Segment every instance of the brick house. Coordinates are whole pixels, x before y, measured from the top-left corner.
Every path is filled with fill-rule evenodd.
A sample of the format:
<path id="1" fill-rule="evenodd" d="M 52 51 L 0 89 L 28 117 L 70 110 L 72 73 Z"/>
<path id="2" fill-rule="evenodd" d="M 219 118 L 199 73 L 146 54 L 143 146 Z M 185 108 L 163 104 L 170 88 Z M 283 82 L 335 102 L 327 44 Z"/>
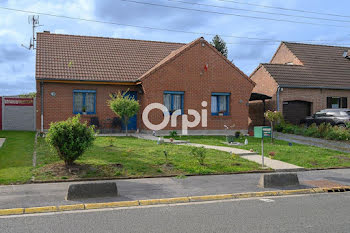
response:
<path id="1" fill-rule="evenodd" d="M 236 130 L 246 130 L 248 126 L 248 105 L 251 92 L 255 84 L 241 71 L 206 41 L 201 37 L 188 44 L 111 38 L 66 35 L 45 32 L 37 34 L 36 66 L 37 106 L 37 130 L 47 130 L 51 122 L 61 121 L 80 113 L 83 120 L 90 121 L 92 117 L 98 117 L 100 128 L 112 128 L 112 119 L 116 116 L 106 104 L 110 94 L 120 91 L 127 91 L 139 101 L 141 107 L 139 113 L 129 121 L 128 128 L 132 130 L 148 131 L 142 120 L 142 113 L 144 108 L 151 103 L 162 103 L 168 108 L 170 113 L 176 110 L 181 110 L 182 114 L 187 114 L 187 109 L 193 109 L 199 112 L 206 108 L 208 117 L 207 126 L 199 125 L 188 130 L 201 133 L 224 130 L 224 125 L 230 126 L 234 124 Z M 162 122 L 165 113 L 159 110 L 152 110 L 149 115 L 150 123 L 157 124 Z M 181 130 L 181 117 L 177 117 L 177 127 L 171 127 L 169 123 L 164 130 Z M 202 107 L 202 101 L 206 101 L 208 106 Z M 189 115 L 189 121 L 193 120 Z"/>
<path id="2" fill-rule="evenodd" d="M 251 75 L 250 78 L 256 83 L 253 92 L 258 92 L 272 97 L 272 99 L 266 102 L 266 109 L 277 110 L 283 112 L 284 118 L 288 121 L 295 124 L 299 124 L 301 119 L 316 112 L 326 108 L 348 108 L 348 98 L 350 98 L 350 61 L 348 55 L 349 47 L 343 47 L 294 43 L 282 42 L 269 63 L 260 64 Z M 250 102 L 250 117 L 253 125 L 263 124 L 263 105 L 259 102 Z"/>

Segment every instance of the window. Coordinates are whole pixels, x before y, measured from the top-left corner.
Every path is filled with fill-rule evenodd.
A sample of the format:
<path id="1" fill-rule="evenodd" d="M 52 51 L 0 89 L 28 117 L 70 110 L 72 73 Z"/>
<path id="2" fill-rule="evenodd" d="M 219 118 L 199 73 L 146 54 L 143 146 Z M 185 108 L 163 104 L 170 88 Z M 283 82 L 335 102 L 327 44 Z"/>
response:
<path id="1" fill-rule="evenodd" d="M 212 93 L 211 98 L 211 114 L 214 115 L 229 115 L 229 101 L 230 93 Z"/>
<path id="2" fill-rule="evenodd" d="M 84 109 L 87 114 L 96 114 L 96 91 L 92 90 L 74 90 L 73 93 L 73 113 L 76 114 L 82 114 Z"/>
<path id="3" fill-rule="evenodd" d="M 178 91 L 165 91 L 163 97 L 164 105 L 166 106 L 170 113 L 171 114 L 177 110 L 181 110 L 181 114 L 183 114 L 184 92 Z"/>
<path id="4" fill-rule="evenodd" d="M 327 108 L 347 108 L 347 97 L 327 97 Z"/>

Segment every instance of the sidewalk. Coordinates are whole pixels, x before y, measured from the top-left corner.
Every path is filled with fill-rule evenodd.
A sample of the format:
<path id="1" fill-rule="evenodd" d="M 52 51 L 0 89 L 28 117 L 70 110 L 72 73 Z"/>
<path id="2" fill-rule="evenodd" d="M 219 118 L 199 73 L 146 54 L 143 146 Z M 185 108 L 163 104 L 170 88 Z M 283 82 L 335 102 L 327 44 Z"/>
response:
<path id="1" fill-rule="evenodd" d="M 119 197 L 98 199 L 87 199 L 80 201 L 66 201 L 65 197 L 69 184 L 75 182 L 15 185 L 0 186 L 0 209 L 8 208 L 40 206 L 65 205 L 80 203 L 88 203 L 117 201 L 140 200 L 161 198 L 182 197 L 202 195 L 228 194 L 233 193 L 251 192 L 275 190 L 280 189 L 262 188 L 257 187 L 258 182 L 261 174 L 256 173 L 254 174 L 214 175 L 185 177 L 184 179 L 174 178 L 154 178 L 142 179 L 114 180 L 118 187 Z M 350 185 L 350 169 L 333 169 L 335 170 L 306 171 L 298 172 L 299 180 L 305 184 L 297 187 L 290 187 L 287 189 L 293 189 L 315 187 L 326 180 L 334 185 Z"/>

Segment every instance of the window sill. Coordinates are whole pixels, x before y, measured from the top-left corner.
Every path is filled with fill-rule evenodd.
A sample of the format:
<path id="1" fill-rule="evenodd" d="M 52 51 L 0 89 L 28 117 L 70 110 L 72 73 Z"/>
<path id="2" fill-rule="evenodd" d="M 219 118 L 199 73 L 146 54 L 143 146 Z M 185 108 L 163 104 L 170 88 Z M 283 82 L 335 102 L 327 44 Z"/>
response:
<path id="1" fill-rule="evenodd" d="M 89 113 L 85 114 L 79 113 L 74 113 L 72 114 L 76 115 L 80 114 L 80 116 L 95 116 L 98 114 L 94 113 Z"/>
<path id="2" fill-rule="evenodd" d="M 212 113 L 211 116 L 216 116 L 220 117 L 231 116 L 228 114 L 220 114 Z"/>

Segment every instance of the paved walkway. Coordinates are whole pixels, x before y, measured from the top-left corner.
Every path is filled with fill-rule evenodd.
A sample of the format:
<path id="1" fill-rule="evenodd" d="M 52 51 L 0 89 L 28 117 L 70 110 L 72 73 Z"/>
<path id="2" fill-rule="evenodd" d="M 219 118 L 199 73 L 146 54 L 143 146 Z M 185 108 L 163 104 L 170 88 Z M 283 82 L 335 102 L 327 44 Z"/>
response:
<path id="1" fill-rule="evenodd" d="M 240 156 L 245 159 L 249 160 L 262 165 L 262 156 L 257 154 L 257 153 L 242 149 L 232 147 L 220 146 L 206 145 L 202 144 L 190 143 L 183 141 L 176 140 L 173 142 L 182 145 L 192 146 L 199 147 L 203 147 L 209 149 L 213 149 L 226 152 L 232 153 Z M 295 171 L 304 170 L 304 168 L 278 160 L 274 160 L 267 157 L 264 157 L 264 166 L 271 168 L 277 171 Z M 143 139 L 157 141 L 158 139 L 159 138 L 151 135 L 140 134 L 136 136 Z M 170 142 L 170 140 L 168 139 L 164 139 L 165 142 Z"/>
<path id="2" fill-rule="evenodd" d="M 350 153 L 350 143 L 342 141 L 328 140 L 317 138 L 307 137 L 299 135 L 289 134 L 285 134 L 277 132 L 275 134 L 276 139 L 297 143 L 301 144 L 314 146 L 322 148 L 330 149 L 348 153 Z"/>
<path id="3" fill-rule="evenodd" d="M 118 197 L 108 198 L 87 199 L 79 201 L 67 201 L 65 198 L 69 184 L 78 182 L 51 183 L 39 184 L 11 185 L 6 185 L 0 186 L 0 209 L 6 208 L 25 207 L 73 204 L 77 203 L 121 201 L 151 199 L 189 196 L 222 194 L 263 191 L 276 190 L 282 190 L 277 188 L 261 188 L 257 186 L 259 179 L 262 174 L 256 173 L 246 174 L 220 175 L 193 176 L 182 178 L 156 178 L 138 179 L 112 180 L 117 183 L 119 195 Z M 332 182 L 332 185 L 350 185 L 350 169 L 333 169 L 331 170 L 307 171 L 302 171 L 297 173 L 300 181 L 302 185 L 289 187 L 283 189 L 293 189 L 317 187 L 320 182 Z"/>

